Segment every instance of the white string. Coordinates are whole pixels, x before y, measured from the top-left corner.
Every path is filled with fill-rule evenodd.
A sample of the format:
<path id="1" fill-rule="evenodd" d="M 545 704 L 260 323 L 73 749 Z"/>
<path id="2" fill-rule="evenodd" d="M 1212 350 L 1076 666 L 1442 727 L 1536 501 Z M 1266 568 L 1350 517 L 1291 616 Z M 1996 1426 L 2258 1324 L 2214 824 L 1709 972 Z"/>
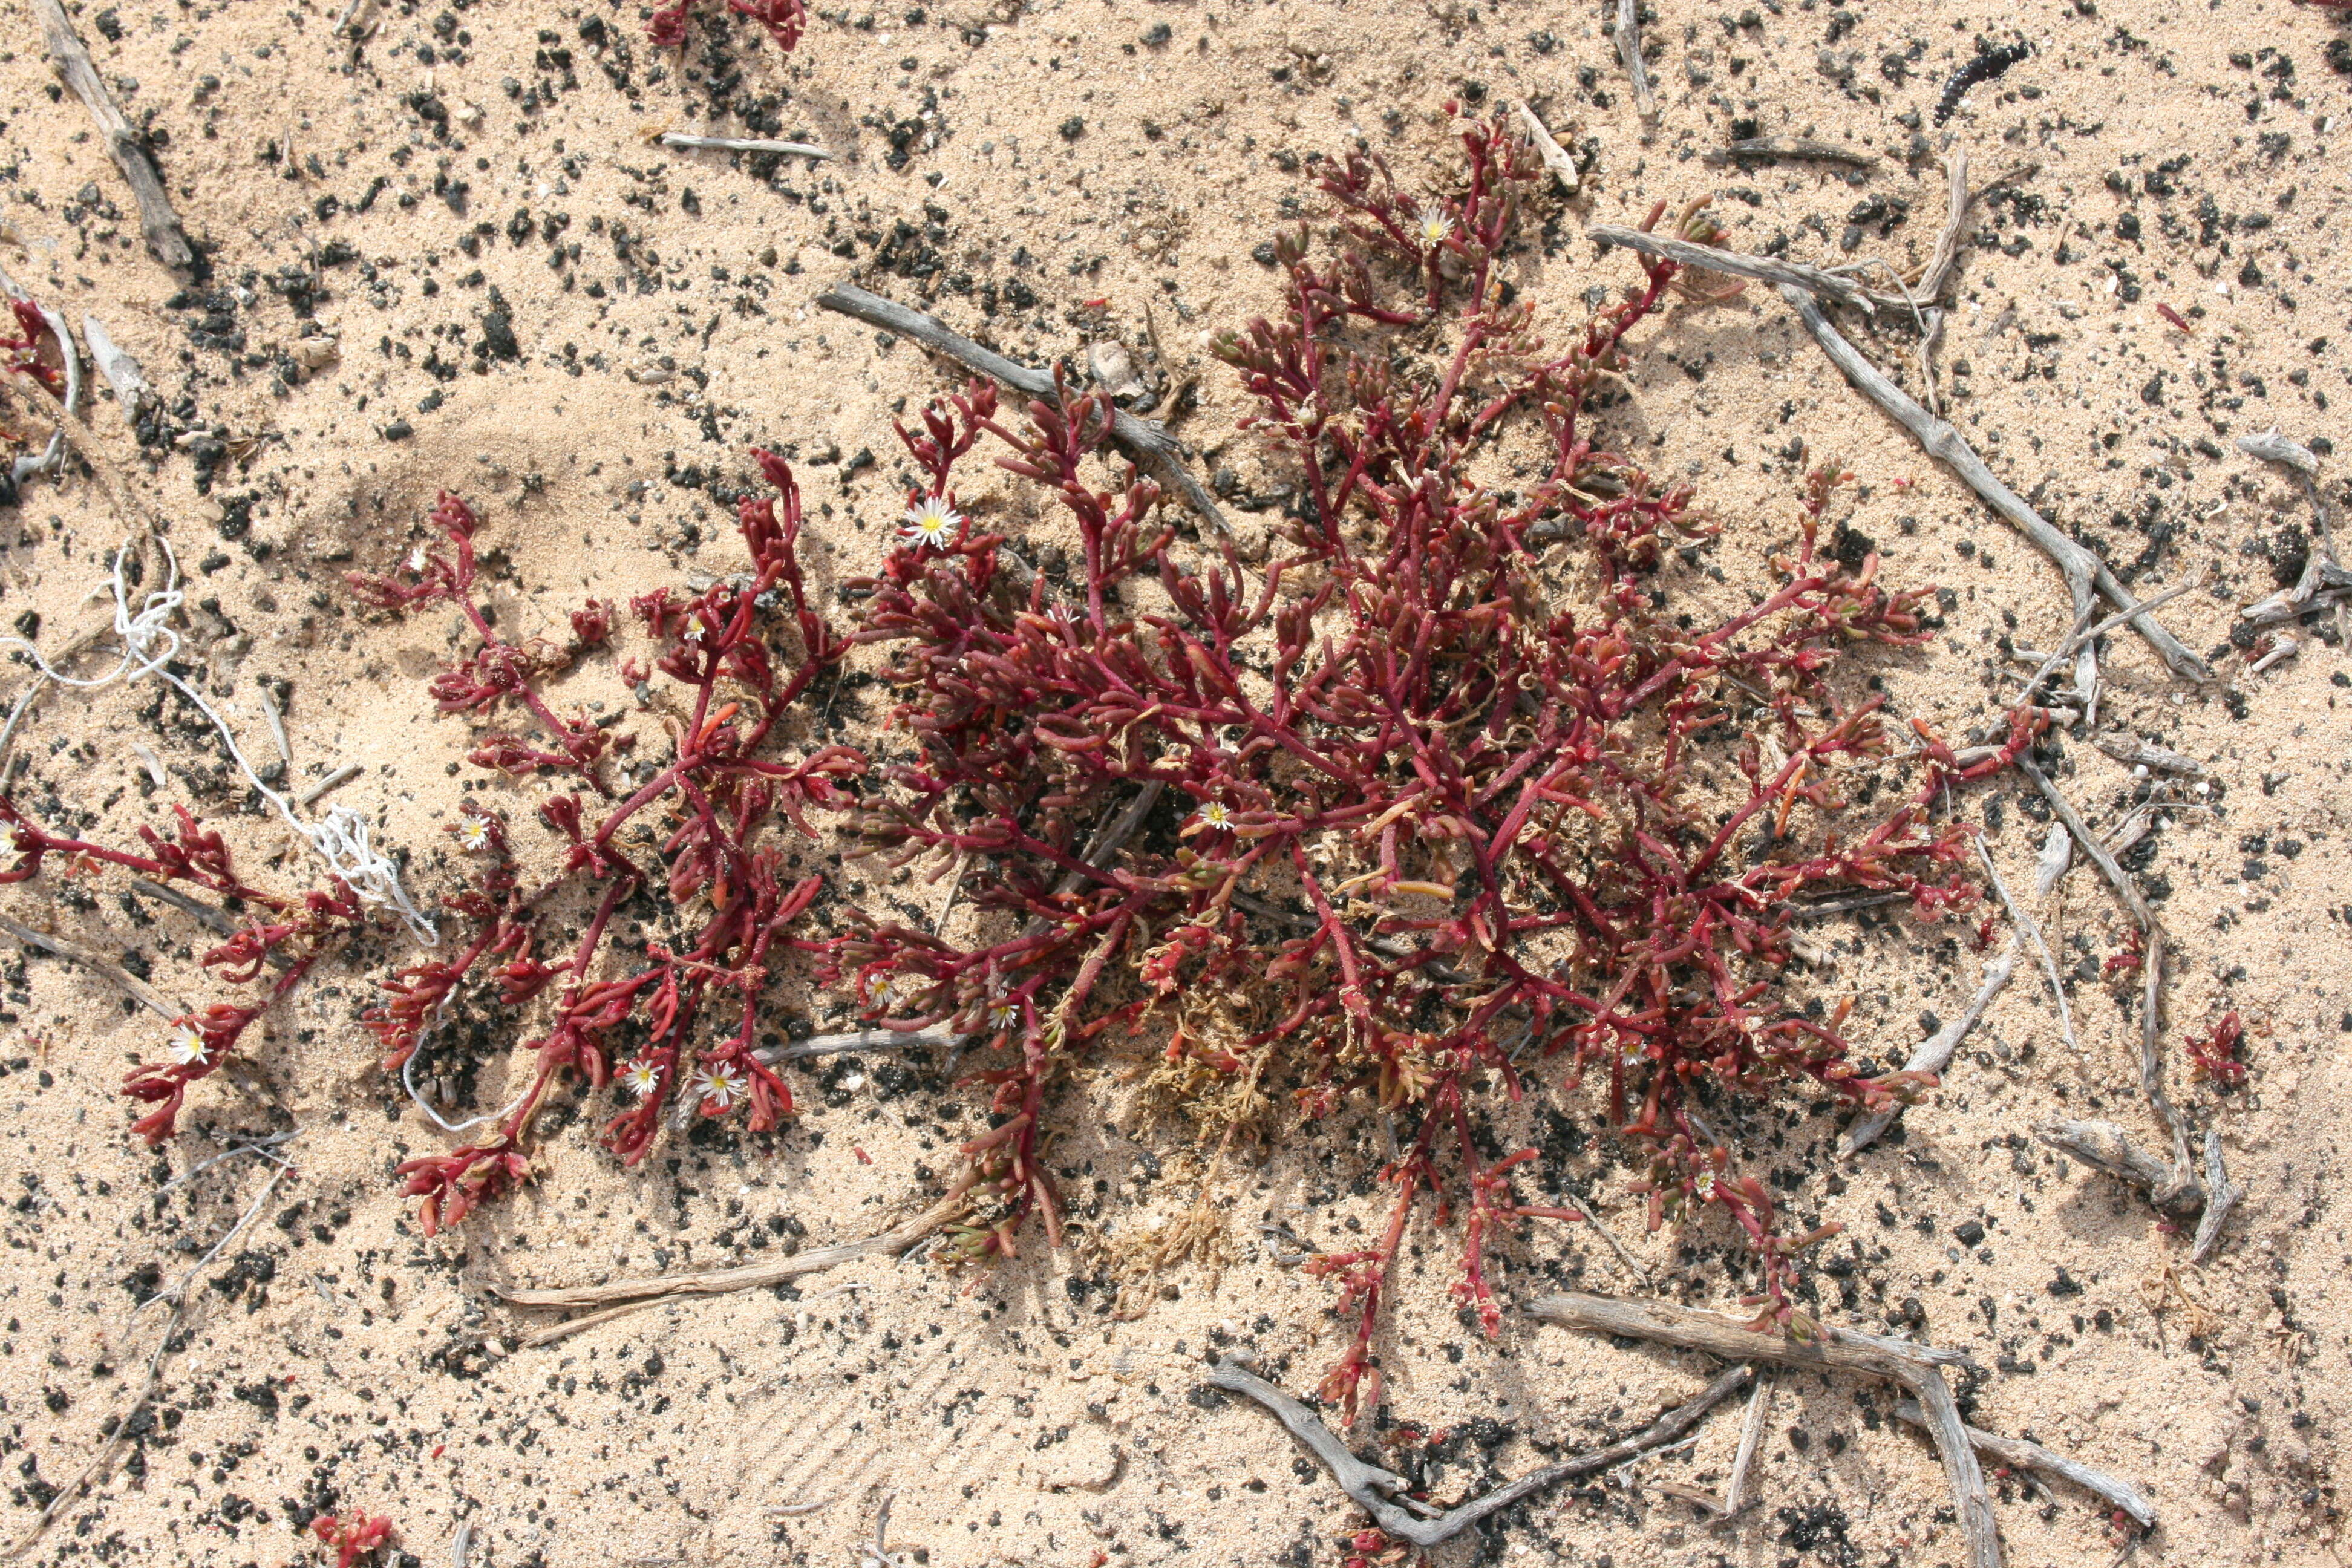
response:
<path id="1" fill-rule="evenodd" d="M 94 678 L 76 679 L 53 668 L 32 643 L 19 637 L 0 637 L 0 648 L 24 652 L 38 672 L 13 706 L 5 728 L 0 728 L 0 755 L 5 755 L 21 716 L 46 680 L 86 690 L 157 674 L 214 723 L 230 756 L 251 785 L 271 803 L 282 818 L 363 901 L 394 909 L 423 945 L 437 944 L 437 928 L 412 904 L 401 883 L 396 866 L 372 847 L 367 820 L 352 807 L 338 805 L 317 824 L 302 822 L 289 797 L 263 783 L 243 753 L 228 723 L 196 690 L 163 666 L 180 654 L 181 639 L 167 623 L 186 597 L 179 586 L 176 558 L 167 542 L 158 538 L 167 563 L 167 581 L 162 589 L 149 593 L 134 615 L 123 573 L 129 544 L 118 550 L 110 584 L 114 600 L 114 630 L 124 649 L 114 669 Z"/>
<path id="2" fill-rule="evenodd" d="M 401 1075 L 403 1086 L 414 1104 L 446 1133 L 458 1134 L 482 1124 L 504 1119 L 519 1110 L 531 1091 L 528 1086 L 513 1101 L 499 1110 L 479 1115 L 454 1124 L 445 1120 L 423 1097 L 415 1084 L 412 1074 L 416 1058 L 421 1052 L 425 1037 L 420 1037 L 404 1062 Z"/>

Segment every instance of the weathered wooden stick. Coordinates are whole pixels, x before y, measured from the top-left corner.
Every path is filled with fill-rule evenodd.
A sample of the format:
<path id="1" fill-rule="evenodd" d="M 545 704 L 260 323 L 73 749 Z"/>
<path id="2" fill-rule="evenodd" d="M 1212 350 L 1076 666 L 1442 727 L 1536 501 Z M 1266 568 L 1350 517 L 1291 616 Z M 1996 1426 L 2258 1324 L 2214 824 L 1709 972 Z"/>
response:
<path id="1" fill-rule="evenodd" d="M 17 940 L 41 948 L 55 955 L 88 968 L 112 983 L 128 995 L 169 1022 L 189 1016 L 186 1008 L 179 1006 L 110 957 L 0 916 L 0 931 Z"/>
<path id="2" fill-rule="evenodd" d="M 900 1255 L 964 1209 L 964 1195 L 958 1192 L 925 1212 L 876 1236 L 780 1259 L 729 1268 L 660 1276 L 588 1286 L 527 1289 L 492 1288 L 504 1300 L 516 1307 L 561 1309 L 595 1307 L 674 1296 L 708 1296 L 761 1288 L 826 1269 L 871 1255 Z"/>
<path id="3" fill-rule="evenodd" d="M 1941 1368 L 1969 1363 L 1966 1353 L 1823 1325 L 1809 1342 L 1761 1332 L 1730 1320 L 1664 1302 L 1639 1301 L 1570 1293 L 1542 1298 L 1526 1308 L 1529 1316 L 1559 1325 L 1642 1339 L 1713 1354 L 1727 1361 L 1766 1362 L 1812 1369 L 1856 1372 L 1893 1381 L 1910 1391 L 1927 1411 L 1967 1539 L 1970 1568 L 2000 1568 L 2002 1560 L 1989 1493 Z"/>
<path id="4" fill-rule="evenodd" d="M 2012 1468 L 2031 1469 L 2062 1477 L 2125 1511 L 2144 1529 L 2153 1529 L 2157 1517 L 2153 1504 L 2137 1488 L 2103 1471 L 2067 1458 L 2030 1440 L 2003 1437 L 1971 1426 L 1962 1428 L 1973 1447 L 1981 1456 Z M 1901 1400 L 1895 1408 L 1896 1417 L 1913 1425 L 1926 1426 L 1926 1417 L 1917 1403 Z"/>
<path id="5" fill-rule="evenodd" d="M 60 79 L 84 102 L 98 124 L 108 149 L 132 190 L 141 213 L 142 234 L 155 257 L 172 268 L 184 268 L 194 259 L 155 162 L 145 142 L 114 102 L 68 18 L 61 0 L 35 0 L 52 62 Z"/>
<path id="6" fill-rule="evenodd" d="M 1830 323 L 1809 291 L 1784 282 L 1779 289 L 1818 343 L 1854 387 L 1906 427 L 1928 454 L 1949 468 L 2061 568 L 2073 592 L 2077 614 L 2091 607 L 2094 589 L 2133 616 L 2132 623 L 2176 674 L 2199 680 L 2210 674 L 2204 663 L 2146 612 L 2101 559 L 2045 520 L 1998 478 L 1950 425 L 1932 416 L 1866 361 Z"/>
<path id="7" fill-rule="evenodd" d="M 1002 383 L 1031 398 L 1052 399 L 1056 394 L 1053 375 L 1010 361 L 954 331 L 940 321 L 852 284 L 840 283 L 817 297 L 817 306 L 912 339 L 977 373 Z M 1171 484 L 1203 518 L 1230 537 L 1232 530 L 1210 493 L 1184 466 L 1182 444 L 1162 425 L 1112 407 L 1112 440 L 1140 466 Z"/>
<path id="8" fill-rule="evenodd" d="M 1806 289 L 1870 311 L 1874 309 L 1868 291 L 1849 279 L 1810 266 L 1741 253 L 1615 225 L 1589 225 L 1587 237 L 1646 254 L 1664 258 L 1685 266 Z"/>
<path id="9" fill-rule="evenodd" d="M 1268 1409 L 1385 1532 L 1417 1547 L 1432 1547 L 1452 1539 L 1480 1520 L 1546 1487 L 1604 1470 L 1681 1438 L 1712 1408 L 1744 1384 L 1753 1373 L 1746 1365 L 1729 1368 L 1691 1401 L 1664 1413 L 1643 1431 L 1606 1447 L 1537 1470 L 1433 1518 L 1419 1519 L 1384 1494 L 1402 1489 L 1403 1478 L 1361 1461 L 1308 1407 L 1227 1357 L 1208 1374 L 1212 1385 L 1244 1395 Z"/>
<path id="10" fill-rule="evenodd" d="M 1942 1073 L 1962 1042 L 1982 1018 L 1992 1000 L 2009 981 L 2014 970 L 2017 939 L 2012 937 L 2009 945 L 1986 968 L 1982 985 L 1961 1014 L 1916 1047 L 1903 1070 L 1915 1073 Z M 1861 1116 L 1846 1131 L 1839 1151 L 1842 1157 L 1849 1157 L 1872 1144 L 1902 1112 L 1903 1107 L 1898 1104 Z"/>

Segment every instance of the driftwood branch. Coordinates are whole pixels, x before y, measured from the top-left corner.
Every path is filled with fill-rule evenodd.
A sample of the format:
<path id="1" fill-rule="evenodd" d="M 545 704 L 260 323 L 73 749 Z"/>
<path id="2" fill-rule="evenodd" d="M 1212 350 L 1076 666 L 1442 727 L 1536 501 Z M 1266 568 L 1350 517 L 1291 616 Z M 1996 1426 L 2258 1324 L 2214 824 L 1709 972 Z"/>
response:
<path id="1" fill-rule="evenodd" d="M 2042 771 L 2023 752 L 2017 757 L 2017 765 L 2032 781 L 2075 838 L 2077 844 L 2092 860 L 2116 892 L 2131 915 L 2151 940 L 2159 929 L 2155 913 L 2137 887 L 2073 806 Z"/>
<path id="2" fill-rule="evenodd" d="M 1055 383 L 1051 374 L 1018 364 L 952 331 L 935 318 L 905 307 L 850 283 L 840 283 L 817 297 L 818 307 L 909 338 L 973 371 L 1003 384 L 1031 398 L 1050 399 L 1055 395 Z M 1209 492 L 1183 464 L 1183 445 L 1162 425 L 1113 407 L 1111 439 L 1140 467 L 1156 475 L 1183 495 L 1193 510 L 1229 537 L 1233 530 Z"/>
<path id="3" fill-rule="evenodd" d="M 2084 1164 L 2142 1190 L 2161 1211 L 2183 1219 L 2204 1207 L 2205 1194 L 2193 1180 L 2185 1187 L 2175 1184 L 2176 1167 L 2134 1143 L 2124 1128 L 2107 1121 L 2053 1119 L 2042 1123 L 2036 1131 L 2041 1141 Z"/>
<path id="4" fill-rule="evenodd" d="M 1874 308 L 1869 292 L 1850 279 L 1821 268 L 1726 249 L 1615 225 L 1590 225 L 1586 231 L 1589 237 L 1695 268 L 1810 290 L 1869 311 Z"/>
<path id="5" fill-rule="evenodd" d="M 1911 1342 L 1823 1325 L 1806 1342 L 1759 1331 L 1730 1320 L 1664 1302 L 1629 1300 L 1573 1293 L 1541 1298 L 1526 1309 L 1531 1317 L 1559 1325 L 1636 1338 L 1709 1353 L 1726 1361 L 1772 1363 L 1815 1370 L 1855 1372 L 1892 1381 L 1910 1391 L 1926 1410 L 1967 1539 L 1970 1568 L 2000 1568 L 2002 1555 L 1985 1481 L 1941 1369 L 1969 1362 L 1966 1353 L 1915 1344 Z"/>
<path id="6" fill-rule="evenodd" d="M 0 931 L 89 969 L 112 983 L 128 995 L 169 1022 L 188 1016 L 188 1009 L 175 1004 L 108 956 L 41 931 L 0 915 Z"/>
<path id="7" fill-rule="evenodd" d="M 1979 1455 L 2011 1468 L 2030 1469 L 2063 1478 L 2126 1512 L 2144 1529 L 2153 1529 L 2158 1515 L 2147 1496 L 2127 1482 L 2028 1440 L 2002 1437 L 1969 1426 L 1963 1432 Z M 1927 1426 L 1925 1415 L 1916 1402 L 1900 1401 L 1894 1411 L 1897 1418 L 1916 1426 Z"/>
<path id="8" fill-rule="evenodd" d="M 1645 120 L 1654 119 L 1657 112 L 1654 96 L 1641 48 L 1639 32 L 1638 0 L 1619 0 L 1615 32 L 1619 51 L 1635 96 L 1638 112 Z"/>
<path id="9" fill-rule="evenodd" d="M 1979 837 L 1975 840 L 1978 855 L 1998 898 L 2014 923 L 2024 934 L 2035 952 L 2047 981 L 2061 1023 L 2063 1036 L 2070 1051 L 2079 1058 L 2082 1051 L 2072 1022 L 2071 1010 L 2060 972 L 2037 920 L 2012 897 Z"/>
<path id="10" fill-rule="evenodd" d="M 2219 1128 L 2208 1127 L 2205 1138 L 2205 1169 L 2206 1205 L 2192 1241 L 2191 1263 L 2203 1265 L 2217 1244 L 2227 1217 L 2246 1193 L 2246 1188 L 2231 1181 L 2226 1171 Z"/>
<path id="11" fill-rule="evenodd" d="M 766 139 L 721 137 L 676 132 L 664 132 L 654 139 L 663 145 L 688 150 L 711 150 L 798 156 L 817 160 L 830 160 L 835 154 L 822 147 L 812 143 Z"/>
<path id="12" fill-rule="evenodd" d="M 191 265 L 194 258 L 148 145 L 114 102 L 67 15 L 62 0 L 35 0 L 52 62 L 60 79 L 86 105 L 97 123 L 110 153 L 132 190 L 140 210 L 142 232 L 153 255 L 167 266 L 181 269 Z"/>
<path id="13" fill-rule="evenodd" d="M 814 1037 L 782 1046 L 759 1047 L 751 1054 L 762 1064 L 772 1066 L 793 1060 L 846 1052 L 939 1047 L 952 1047 L 965 1037 L 951 1030 L 899 1031 L 882 1027 Z"/>
<path id="14" fill-rule="evenodd" d="M 1962 1042 L 1980 1021 L 1992 1000 L 2011 979 L 2014 968 L 2017 941 L 2013 936 L 2008 947 L 1986 966 L 1983 984 L 1959 1016 L 1948 1023 L 1916 1047 L 1903 1070 L 1909 1073 L 1942 1073 Z M 1898 1104 L 1861 1116 L 1849 1129 L 1841 1143 L 1840 1156 L 1849 1157 L 1872 1144 L 1901 1113 L 1903 1107 Z"/>
<path id="15" fill-rule="evenodd" d="M 1475 1522 L 1545 1488 L 1602 1471 L 1680 1439 L 1714 1406 L 1748 1382 L 1752 1370 L 1742 1365 L 1727 1369 L 1691 1401 L 1664 1413 L 1642 1431 L 1601 1448 L 1538 1469 L 1434 1517 L 1421 1520 L 1386 1495 L 1404 1489 L 1403 1478 L 1360 1460 L 1308 1407 L 1227 1357 L 1208 1374 L 1211 1385 L 1247 1396 L 1271 1412 L 1311 1456 L 1325 1466 L 1349 1498 L 1367 1511 L 1385 1533 L 1418 1547 L 1433 1547 L 1454 1537 Z"/>
<path id="16" fill-rule="evenodd" d="M 2095 554 L 2046 521 L 1997 477 L 1951 426 L 1929 413 L 1875 368 L 1830 323 L 1810 292 L 1784 282 L 1779 290 L 1816 342 L 1854 387 L 1906 427 L 1928 455 L 1940 460 L 2057 564 L 2067 578 L 2078 615 L 2092 607 L 2094 589 L 2132 616 L 2131 623 L 2177 675 L 2200 680 L 2210 673 L 2204 663 L 2140 607 L 2137 601 Z"/>
<path id="17" fill-rule="evenodd" d="M 660 1276 L 590 1286 L 525 1289 L 492 1288 L 509 1305 L 526 1308 L 597 1308 L 676 1296 L 709 1296 L 766 1287 L 806 1274 L 820 1272 L 867 1256 L 900 1256 L 934 1230 L 957 1216 L 964 1207 L 964 1195 L 958 1192 L 923 1213 L 876 1236 L 772 1261 L 728 1268 Z"/>

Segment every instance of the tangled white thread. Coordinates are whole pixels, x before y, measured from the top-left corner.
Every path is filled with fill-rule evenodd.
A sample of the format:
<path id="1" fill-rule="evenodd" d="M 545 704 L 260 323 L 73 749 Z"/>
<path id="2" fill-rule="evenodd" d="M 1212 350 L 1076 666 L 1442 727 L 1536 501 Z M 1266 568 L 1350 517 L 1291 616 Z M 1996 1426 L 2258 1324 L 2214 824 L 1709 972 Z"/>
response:
<path id="1" fill-rule="evenodd" d="M 263 783 L 244 755 L 227 721 L 194 689 L 164 666 L 180 653 L 181 640 L 167 623 L 183 603 L 175 557 L 168 543 L 158 538 L 168 564 L 165 586 L 146 595 L 135 614 L 131 608 L 123 568 L 130 546 L 117 550 L 110 584 L 114 603 L 114 630 L 124 649 L 115 668 L 100 676 L 78 679 L 53 668 L 32 643 L 21 637 L 0 637 L 0 647 L 24 651 L 38 672 L 15 703 L 0 735 L 0 755 L 5 755 L 22 714 L 46 680 L 85 690 L 157 674 L 213 722 L 231 757 L 245 776 L 335 874 L 367 902 L 391 907 L 422 944 L 436 945 L 438 929 L 412 904 L 400 881 L 396 866 L 372 847 L 366 819 L 351 806 L 335 806 L 320 823 L 306 823 L 298 816 L 289 797 Z"/>

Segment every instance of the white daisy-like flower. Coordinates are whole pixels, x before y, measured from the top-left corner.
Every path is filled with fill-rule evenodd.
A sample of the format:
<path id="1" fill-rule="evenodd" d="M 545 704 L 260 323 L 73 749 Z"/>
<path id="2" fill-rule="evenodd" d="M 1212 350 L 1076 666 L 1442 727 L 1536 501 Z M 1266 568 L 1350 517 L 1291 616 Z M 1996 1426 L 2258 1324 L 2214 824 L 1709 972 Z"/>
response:
<path id="1" fill-rule="evenodd" d="M 942 497 L 926 496 L 908 507 L 902 518 L 900 532 L 903 539 L 920 545 L 945 548 L 965 520 Z"/>
<path id="2" fill-rule="evenodd" d="M 166 1053 L 174 1065 L 194 1065 L 203 1062 L 208 1054 L 208 1048 L 200 1031 L 190 1022 L 182 1022 L 175 1026 L 167 1038 Z"/>
<path id="3" fill-rule="evenodd" d="M 488 818 L 470 815 L 461 818 L 455 830 L 455 837 L 462 848 L 468 851 L 479 851 L 488 847 L 491 842 L 491 826 Z"/>
<path id="4" fill-rule="evenodd" d="M 626 1062 L 615 1075 L 618 1084 L 642 1100 L 651 1097 L 658 1089 L 662 1076 L 661 1068 L 656 1060 L 646 1057 L 637 1057 Z"/>
<path id="5" fill-rule="evenodd" d="M 1454 226 L 1450 217 L 1442 212 L 1433 211 L 1423 218 L 1420 226 L 1420 237 L 1425 246 L 1435 246 L 1442 244 L 1452 236 Z"/>
<path id="6" fill-rule="evenodd" d="M 723 1112 L 745 1093 L 748 1084 L 745 1075 L 731 1063 L 722 1062 L 710 1067 L 698 1068 L 688 1080 L 688 1088 L 701 1098 L 707 1107 Z"/>
<path id="7" fill-rule="evenodd" d="M 1232 825 L 1232 813 L 1224 803 L 1213 801 L 1203 805 L 1198 815 L 1201 825 L 1207 829 L 1220 831 L 1229 828 Z"/>
<path id="8" fill-rule="evenodd" d="M 420 544 L 411 550 L 406 561 L 407 569 L 412 573 L 422 574 L 425 569 L 427 563 L 426 552 Z"/>
<path id="9" fill-rule="evenodd" d="M 1011 1028 L 1018 1018 L 1019 1009 L 1015 1003 L 1008 999 L 996 1002 L 991 1005 L 988 1016 L 991 1027 L 999 1031 Z"/>

